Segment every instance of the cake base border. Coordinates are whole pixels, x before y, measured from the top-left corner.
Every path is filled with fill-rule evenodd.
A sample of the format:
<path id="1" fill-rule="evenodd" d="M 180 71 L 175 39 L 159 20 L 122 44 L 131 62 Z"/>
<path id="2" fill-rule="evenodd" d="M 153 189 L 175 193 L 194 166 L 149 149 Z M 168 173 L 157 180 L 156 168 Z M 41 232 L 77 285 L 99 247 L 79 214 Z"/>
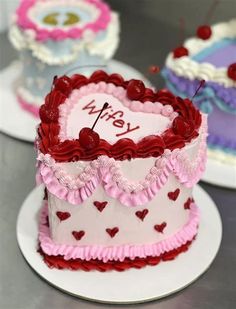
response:
<path id="1" fill-rule="evenodd" d="M 196 203 L 199 207 L 201 212 L 201 220 L 198 235 L 191 248 L 186 254 L 181 254 L 173 261 L 162 263 L 158 266 L 148 267 L 137 269 L 132 268 L 124 272 L 113 271 L 107 272 L 90 271 L 92 272 L 49 269 L 36 249 L 38 244 L 38 234 L 37 213 L 41 206 L 43 195 L 43 187 L 35 188 L 28 196 L 22 206 L 19 213 L 17 223 L 17 240 L 21 251 L 26 260 L 36 273 L 50 284 L 64 292 L 84 299 L 103 303 L 124 304 L 141 303 L 158 299 L 169 295 L 181 290 L 189 285 L 199 278 L 211 265 L 219 249 L 222 236 L 222 225 L 219 213 L 215 204 L 206 192 L 198 186 L 195 186 L 193 195 Z"/>
<path id="2" fill-rule="evenodd" d="M 39 247 L 38 251 L 49 268 L 68 269 L 74 271 L 79 271 L 77 270 L 86 271 L 92 271 L 94 270 L 102 272 L 111 271 L 113 270 L 118 271 L 125 271 L 132 268 L 140 269 L 147 266 L 154 266 L 158 265 L 161 261 L 170 261 L 175 259 L 178 255 L 187 251 L 195 239 L 195 236 L 191 241 L 187 241 L 186 244 L 182 245 L 176 249 L 164 253 L 158 256 L 149 256 L 145 258 L 136 258 L 132 260 L 129 258 L 127 258 L 123 261 L 112 261 L 104 262 L 100 260 L 96 259 L 87 261 L 79 259 L 80 258 L 74 259 L 66 260 L 61 256 L 53 256 L 48 255 L 44 252 L 40 246 Z"/>

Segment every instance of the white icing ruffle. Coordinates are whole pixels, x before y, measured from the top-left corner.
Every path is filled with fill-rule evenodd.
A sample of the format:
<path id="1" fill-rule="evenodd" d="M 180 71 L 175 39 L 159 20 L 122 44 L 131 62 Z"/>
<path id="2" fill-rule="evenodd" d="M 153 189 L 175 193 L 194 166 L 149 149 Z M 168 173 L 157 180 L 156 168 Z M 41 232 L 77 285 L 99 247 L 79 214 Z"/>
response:
<path id="1" fill-rule="evenodd" d="M 227 68 L 217 68 L 213 65 L 208 63 L 199 63 L 189 57 L 192 57 L 213 44 L 225 38 L 236 38 L 236 19 L 227 22 L 217 24 L 211 27 L 212 31 L 212 36 L 207 40 L 203 40 L 199 38 L 192 38 L 185 41 L 183 45 L 187 48 L 189 52 L 189 56 L 184 56 L 180 58 L 174 58 L 172 52 L 168 54 L 166 62 L 166 66 L 179 76 L 188 78 L 190 80 L 194 80 L 196 79 L 210 81 L 218 83 L 226 87 L 235 87 L 235 82 L 227 76 Z"/>
<path id="2" fill-rule="evenodd" d="M 33 56 L 41 61 L 50 65 L 65 65 L 74 62 L 78 58 L 79 54 L 82 50 L 87 51 L 89 54 L 103 57 L 106 60 L 112 57 L 119 43 L 119 23 L 118 14 L 113 12 L 111 15 L 111 21 L 108 26 L 106 30 L 106 34 L 102 40 L 96 40 L 96 35 L 90 35 L 88 31 L 84 33 L 82 38 L 73 40 L 72 46 L 69 52 L 65 55 L 59 56 L 55 54 L 55 51 L 51 50 L 48 46 L 40 42 L 35 39 L 35 33 L 31 30 L 27 30 L 23 31 L 15 24 L 11 26 L 9 33 L 9 38 L 13 45 L 17 50 L 29 49 L 32 50 Z"/>

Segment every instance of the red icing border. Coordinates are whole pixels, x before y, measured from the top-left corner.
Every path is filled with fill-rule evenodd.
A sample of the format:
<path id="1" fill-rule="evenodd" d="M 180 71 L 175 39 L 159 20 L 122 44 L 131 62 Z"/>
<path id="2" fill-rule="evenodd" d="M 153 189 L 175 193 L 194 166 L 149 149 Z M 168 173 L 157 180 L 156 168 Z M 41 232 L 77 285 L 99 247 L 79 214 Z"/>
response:
<path id="1" fill-rule="evenodd" d="M 129 82 L 124 80 L 119 74 L 113 74 L 109 75 L 102 71 L 96 71 L 88 78 L 82 75 L 76 74 L 70 78 L 66 76 L 66 85 L 58 89 L 53 89 L 46 97 L 45 102 L 40 109 L 40 113 L 41 123 L 38 129 L 38 139 L 37 144 L 40 151 L 44 154 L 48 153 L 58 162 L 64 162 L 82 160 L 93 160 L 102 155 L 106 155 L 117 160 L 123 160 L 135 158 L 157 157 L 163 154 L 165 149 L 173 150 L 178 148 L 182 148 L 190 141 L 198 136 L 198 130 L 202 121 L 200 112 L 197 110 L 189 99 L 182 99 L 173 95 L 172 93 L 165 89 L 155 92 L 147 87 L 139 99 L 140 102 L 159 102 L 164 105 L 171 105 L 174 110 L 179 115 L 173 122 L 171 128 L 167 129 L 161 136 L 155 135 L 147 136 L 136 143 L 132 140 L 127 138 L 123 138 L 119 140 L 114 144 L 109 143 L 103 139 L 100 139 L 99 145 L 95 148 L 91 150 L 85 150 L 80 144 L 79 140 L 67 140 L 61 143 L 58 136 L 60 127 L 58 123 L 59 113 L 58 107 L 69 97 L 73 89 L 78 89 L 90 83 L 98 83 L 102 81 L 116 85 L 127 89 Z"/>
<path id="2" fill-rule="evenodd" d="M 44 253 L 41 247 L 39 247 L 38 251 L 42 256 L 44 261 L 49 268 L 63 269 L 76 270 L 90 271 L 95 270 L 103 272 L 114 270 L 119 271 L 124 271 L 133 268 L 139 269 L 148 266 L 154 266 L 158 264 L 162 261 L 168 261 L 173 260 L 180 254 L 187 251 L 195 238 L 195 237 L 190 241 L 176 249 L 164 253 L 157 257 L 150 256 L 146 258 L 136 258 L 133 260 L 126 258 L 123 262 L 117 261 L 110 261 L 106 263 L 99 260 L 92 260 L 88 261 L 79 259 L 74 259 L 66 260 L 61 256 L 50 256 Z"/>

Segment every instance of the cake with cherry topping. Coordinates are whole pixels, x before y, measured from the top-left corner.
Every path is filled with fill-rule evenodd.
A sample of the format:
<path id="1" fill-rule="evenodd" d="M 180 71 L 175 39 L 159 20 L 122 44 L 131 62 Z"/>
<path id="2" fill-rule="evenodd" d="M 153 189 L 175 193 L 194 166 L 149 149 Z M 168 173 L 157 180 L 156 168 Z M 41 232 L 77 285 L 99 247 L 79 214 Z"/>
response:
<path id="1" fill-rule="evenodd" d="M 94 70 L 94 65 L 98 66 L 105 66 L 114 53 L 119 43 L 119 24 L 118 15 L 110 9 L 108 5 L 102 0 L 21 0 L 10 28 L 9 36 L 11 41 L 15 48 L 19 51 L 22 64 L 22 71 L 20 80 L 16 84 L 16 92 L 19 104 L 25 110 L 38 117 L 39 106 L 43 103 L 45 95 L 49 92 L 52 78 L 56 75 L 61 76 L 75 67 L 80 67 L 80 73 L 87 74 Z"/>
<path id="2" fill-rule="evenodd" d="M 209 124 L 208 151 L 209 157 L 218 162 L 222 162 L 236 167 L 236 89 L 235 85 L 236 77 L 236 19 L 231 21 L 217 24 L 211 27 L 206 24 L 197 28 L 196 37 L 186 40 L 183 45 L 175 49 L 168 55 L 163 73 L 167 86 L 174 94 L 182 97 L 191 96 L 194 92 L 200 80 L 204 79 L 206 82 L 200 94 L 195 97 L 194 102 L 198 108 L 209 115 Z"/>
<path id="3" fill-rule="evenodd" d="M 149 265 L 155 265 L 162 261 L 172 260 L 189 249 L 197 235 L 200 217 L 199 210 L 193 199 L 193 186 L 198 182 L 205 168 L 207 127 L 206 116 L 198 111 L 189 99 L 182 99 L 165 90 L 154 91 L 148 88 L 139 80 L 126 81 L 118 74 L 109 75 L 102 71 L 96 71 L 88 78 L 82 75 L 76 74 L 70 77 L 63 76 L 55 80 L 51 91 L 46 97 L 45 102 L 40 109 L 41 122 L 38 128 L 38 136 L 36 142 L 37 152 L 37 182 L 45 185 L 45 194 L 40 213 L 39 232 L 39 251 L 49 267 L 61 269 L 106 271 L 111 270 L 121 271 L 132 267 L 139 268 Z"/>

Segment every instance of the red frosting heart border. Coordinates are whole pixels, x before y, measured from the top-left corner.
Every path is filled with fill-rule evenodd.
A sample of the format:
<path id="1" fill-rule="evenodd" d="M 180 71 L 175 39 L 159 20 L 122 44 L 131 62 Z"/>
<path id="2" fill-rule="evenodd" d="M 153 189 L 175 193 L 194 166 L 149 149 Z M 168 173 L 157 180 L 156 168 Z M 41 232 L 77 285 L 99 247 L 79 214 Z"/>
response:
<path id="1" fill-rule="evenodd" d="M 60 128 L 58 123 L 59 113 L 58 107 L 63 104 L 73 90 L 92 83 L 106 82 L 122 87 L 127 90 L 129 82 L 124 80 L 119 74 L 112 74 L 110 75 L 103 71 L 95 71 L 89 78 L 78 74 L 66 79 L 69 85 L 66 89 L 53 89 L 46 97 L 45 102 L 40 109 L 40 113 L 41 123 L 38 128 L 38 137 L 36 144 L 39 150 L 44 154 L 48 153 L 58 162 L 67 162 L 81 160 L 93 160 L 102 155 L 106 155 L 117 160 L 123 160 L 135 158 L 158 157 L 162 155 L 165 149 L 173 150 L 178 148 L 182 148 L 190 141 L 198 136 L 198 130 L 201 124 L 202 120 L 200 112 L 197 110 L 189 99 L 183 99 L 176 97 L 166 89 L 160 90 L 156 92 L 149 88 L 145 88 L 144 92 L 139 99 L 140 102 L 159 102 L 164 105 L 171 105 L 173 109 L 179 116 L 173 121 L 172 126 L 163 132 L 161 136 L 155 135 L 150 135 L 142 139 L 136 143 L 131 139 L 127 138 L 123 138 L 112 144 L 101 138 L 99 144 L 95 149 L 87 150 L 81 147 L 79 140 L 66 140 L 61 143 L 58 137 Z"/>

